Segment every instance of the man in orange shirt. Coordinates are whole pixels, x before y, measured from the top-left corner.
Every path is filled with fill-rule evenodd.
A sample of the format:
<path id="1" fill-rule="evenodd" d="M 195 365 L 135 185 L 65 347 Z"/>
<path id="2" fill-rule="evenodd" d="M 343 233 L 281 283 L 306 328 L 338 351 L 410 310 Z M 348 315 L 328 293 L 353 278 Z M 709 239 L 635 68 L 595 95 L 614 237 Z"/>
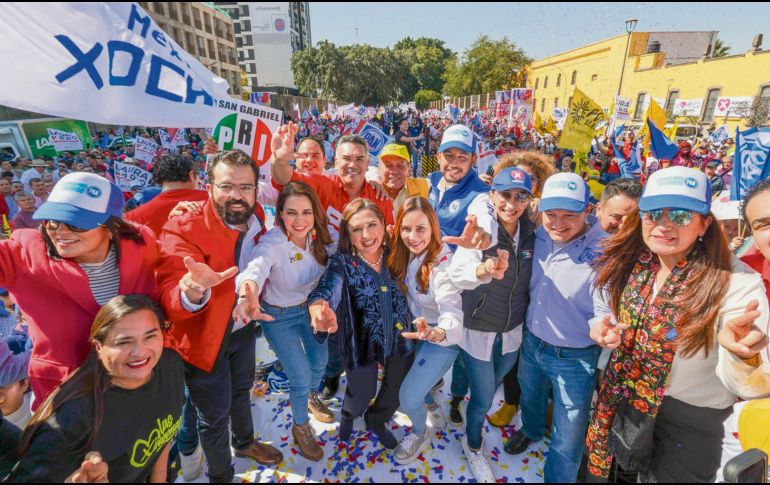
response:
<path id="1" fill-rule="evenodd" d="M 281 126 L 271 140 L 272 162 L 272 176 L 276 185 L 283 186 L 292 181 L 299 181 L 307 183 L 316 191 L 329 219 L 329 230 L 336 241 L 342 214 L 347 204 L 356 197 L 366 198 L 377 204 L 385 216 L 387 226 L 395 223 L 392 200 L 380 198 L 375 187 L 366 181 L 365 176 L 369 163 L 369 148 L 365 139 L 356 135 L 346 135 L 337 140 L 337 148 L 335 156 L 335 166 L 338 175 L 308 175 L 295 171 L 289 164 L 294 155 L 294 140 L 299 127 L 291 123 Z"/>

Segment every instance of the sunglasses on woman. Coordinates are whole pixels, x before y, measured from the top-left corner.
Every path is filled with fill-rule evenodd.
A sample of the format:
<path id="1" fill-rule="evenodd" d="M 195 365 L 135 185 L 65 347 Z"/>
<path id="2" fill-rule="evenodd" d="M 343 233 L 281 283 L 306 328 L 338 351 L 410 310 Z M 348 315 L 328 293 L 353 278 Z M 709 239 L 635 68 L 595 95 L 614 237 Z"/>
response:
<path id="1" fill-rule="evenodd" d="M 62 226 L 72 232 L 78 233 L 82 233 L 92 230 L 90 229 L 85 229 L 74 226 L 67 223 L 56 221 L 49 220 L 43 222 L 44 228 L 50 231 L 54 231 L 58 230 Z"/>
<path id="2" fill-rule="evenodd" d="M 523 192 L 511 192 L 502 191 L 497 194 L 506 201 L 509 202 L 514 201 L 518 203 L 524 203 L 530 201 L 531 195 L 527 193 Z"/>
<path id="3" fill-rule="evenodd" d="M 643 221 L 653 223 L 658 222 L 662 217 L 664 213 L 667 213 L 670 221 L 674 224 L 681 227 L 687 226 L 692 222 L 695 215 L 695 212 L 683 209 L 657 209 L 659 210 L 639 211 Z"/>

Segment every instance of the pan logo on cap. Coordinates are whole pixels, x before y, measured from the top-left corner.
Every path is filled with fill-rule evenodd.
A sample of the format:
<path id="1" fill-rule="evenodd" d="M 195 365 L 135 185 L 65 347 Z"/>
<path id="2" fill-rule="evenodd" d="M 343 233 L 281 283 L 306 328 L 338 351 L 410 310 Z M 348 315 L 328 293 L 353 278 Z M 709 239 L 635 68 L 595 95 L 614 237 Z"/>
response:
<path id="1" fill-rule="evenodd" d="M 569 182 L 568 186 L 569 190 L 576 191 L 578 187 L 576 183 L 574 182 Z"/>
<path id="2" fill-rule="evenodd" d="M 686 184 L 688 187 L 693 189 L 697 187 L 698 185 L 697 179 L 690 177 L 686 179 Z"/>
<path id="3" fill-rule="evenodd" d="M 512 174 L 512 179 L 515 181 L 523 181 L 524 179 L 524 175 L 522 172 L 518 171 L 513 171 Z"/>
<path id="4" fill-rule="evenodd" d="M 99 188 L 94 186 L 89 186 L 86 192 L 87 195 L 92 198 L 97 198 L 101 197 L 103 191 Z"/>

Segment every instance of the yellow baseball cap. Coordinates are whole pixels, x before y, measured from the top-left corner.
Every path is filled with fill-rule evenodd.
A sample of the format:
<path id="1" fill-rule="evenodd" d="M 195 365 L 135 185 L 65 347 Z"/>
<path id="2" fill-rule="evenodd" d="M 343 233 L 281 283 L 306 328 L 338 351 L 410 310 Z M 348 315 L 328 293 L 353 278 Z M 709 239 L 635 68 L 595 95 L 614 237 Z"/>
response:
<path id="1" fill-rule="evenodd" d="M 402 159 L 410 163 L 411 159 L 408 149 L 403 145 L 392 143 L 386 145 L 383 148 L 379 156 L 380 160 L 387 156 L 394 156 Z"/>

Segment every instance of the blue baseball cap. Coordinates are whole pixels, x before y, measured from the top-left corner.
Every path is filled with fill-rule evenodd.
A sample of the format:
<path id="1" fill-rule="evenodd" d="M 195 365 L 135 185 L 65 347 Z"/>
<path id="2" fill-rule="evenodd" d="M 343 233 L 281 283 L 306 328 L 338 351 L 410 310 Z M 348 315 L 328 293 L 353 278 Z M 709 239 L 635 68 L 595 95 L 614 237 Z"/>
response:
<path id="1" fill-rule="evenodd" d="M 125 202 L 122 191 L 118 186 L 106 179 L 95 174 L 77 172 L 66 175 L 55 186 L 47 201 L 34 213 L 33 220 L 51 220 L 66 223 L 82 229 L 94 229 L 103 224 L 112 216 L 121 217 Z"/>
<path id="2" fill-rule="evenodd" d="M 495 191 L 501 191 L 514 190 L 516 189 L 525 191 L 532 195 L 532 185 L 531 178 L 527 172 L 515 167 L 511 167 L 503 170 L 495 176 L 492 184 L 491 189 Z"/>
<path id="3" fill-rule="evenodd" d="M 653 173 L 649 178 L 645 187 L 639 206 L 640 210 L 647 211 L 662 209 L 683 209 L 690 210 L 706 216 L 710 211 L 712 195 L 711 185 L 706 175 L 698 170 L 686 167 L 677 166 L 659 170 Z"/>
<path id="4" fill-rule="evenodd" d="M 464 125 L 458 124 L 449 127 L 444 133 L 439 147 L 438 152 L 443 152 L 451 148 L 457 148 L 462 150 L 467 153 L 476 154 L 476 139 L 472 130 Z"/>
<path id="5" fill-rule="evenodd" d="M 548 178 L 545 182 L 539 206 L 541 212 L 552 210 L 565 210 L 573 212 L 583 212 L 587 207 L 590 201 L 591 193 L 584 179 L 579 174 L 563 172 L 555 174 Z"/>

